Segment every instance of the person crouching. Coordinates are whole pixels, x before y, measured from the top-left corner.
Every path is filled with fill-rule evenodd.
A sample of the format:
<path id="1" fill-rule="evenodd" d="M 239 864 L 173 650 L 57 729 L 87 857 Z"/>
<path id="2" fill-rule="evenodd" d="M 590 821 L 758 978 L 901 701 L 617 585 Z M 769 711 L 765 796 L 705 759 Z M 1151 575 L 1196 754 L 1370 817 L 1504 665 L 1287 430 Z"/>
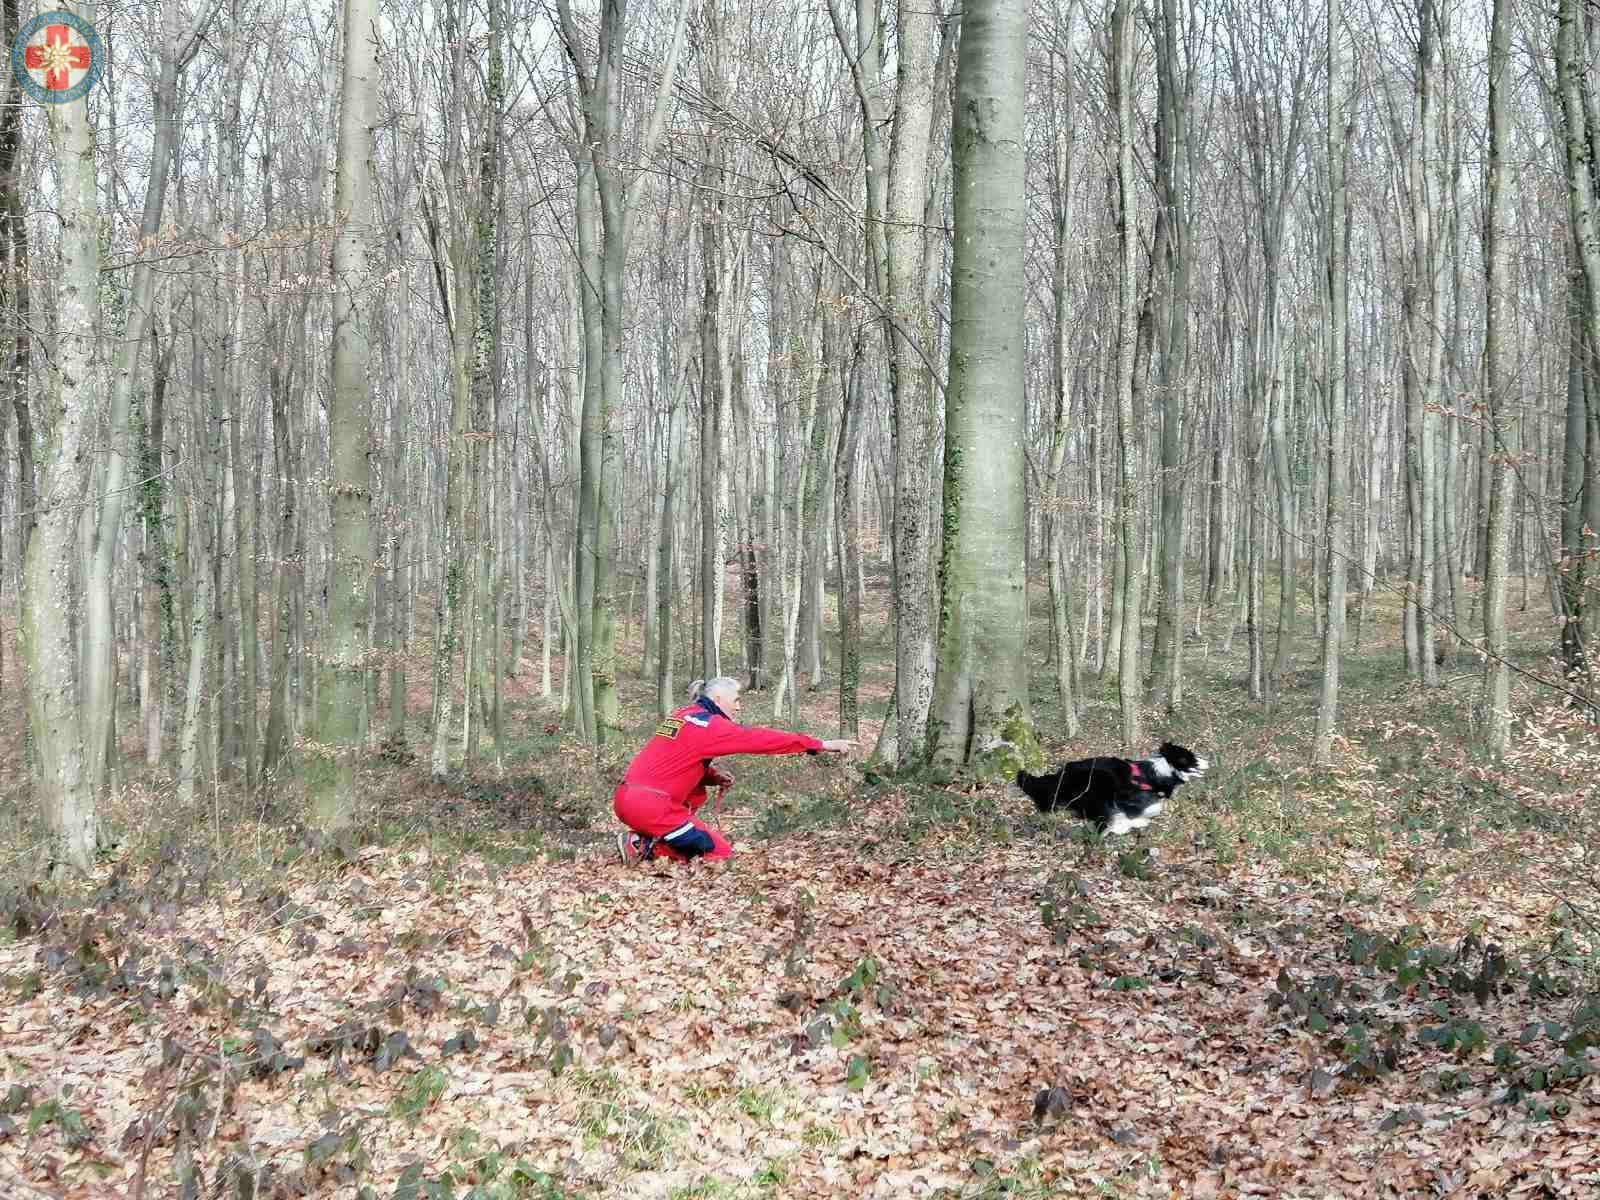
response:
<path id="1" fill-rule="evenodd" d="M 699 857 L 724 860 L 732 855 L 731 843 L 698 819 L 697 812 L 707 799 L 707 788 L 731 786 L 734 777 L 714 764 L 715 757 L 731 754 L 841 753 L 855 745 L 849 739 L 820 740 L 805 734 L 738 724 L 741 683 L 728 676 L 690 684 L 691 703 L 666 717 L 630 764 L 614 795 L 614 813 L 629 829 L 617 836 L 617 855 L 626 866 L 656 858 L 686 861 Z"/>

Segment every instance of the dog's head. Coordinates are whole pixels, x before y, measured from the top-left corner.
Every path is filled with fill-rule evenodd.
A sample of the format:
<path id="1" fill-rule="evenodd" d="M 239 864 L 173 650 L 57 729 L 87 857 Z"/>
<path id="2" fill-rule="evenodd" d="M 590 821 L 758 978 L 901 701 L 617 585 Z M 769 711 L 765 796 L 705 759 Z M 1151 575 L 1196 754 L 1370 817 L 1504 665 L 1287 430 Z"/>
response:
<path id="1" fill-rule="evenodd" d="M 1182 781 L 1187 782 L 1200 777 L 1209 767 L 1209 762 L 1186 747 L 1170 742 L 1163 742 L 1157 752 L 1167 762 Z"/>

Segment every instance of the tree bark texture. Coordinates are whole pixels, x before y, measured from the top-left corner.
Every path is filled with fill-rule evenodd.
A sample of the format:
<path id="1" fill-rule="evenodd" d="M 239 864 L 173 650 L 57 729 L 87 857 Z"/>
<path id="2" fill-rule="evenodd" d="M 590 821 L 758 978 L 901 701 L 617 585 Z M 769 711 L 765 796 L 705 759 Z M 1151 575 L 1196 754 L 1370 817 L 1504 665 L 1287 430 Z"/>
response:
<path id="1" fill-rule="evenodd" d="M 1133 97 L 1134 25 L 1131 0 L 1118 0 L 1113 19 L 1111 62 L 1113 108 L 1116 114 L 1118 137 L 1116 222 L 1118 233 L 1118 316 L 1115 377 L 1120 467 L 1118 512 L 1121 583 L 1121 620 L 1118 673 L 1122 741 L 1127 752 L 1135 752 L 1142 736 L 1141 695 L 1141 564 L 1138 501 L 1143 489 L 1133 401 L 1137 333 L 1136 268 L 1138 241 L 1134 155 Z"/>
<path id="2" fill-rule="evenodd" d="M 1005 744 L 1016 746 L 1032 737 L 1024 657 L 1025 598 L 1023 309 L 1024 159 L 1022 136 L 1026 10 L 1023 0 L 976 0 L 965 6 L 956 75 L 952 136 L 955 220 L 943 494 L 943 552 L 940 566 L 937 670 L 929 724 L 929 760 L 935 767 L 983 766 L 983 756 Z"/>
<path id="3" fill-rule="evenodd" d="M 340 218 L 333 249 L 332 383 L 328 421 L 329 505 L 331 525 L 327 623 L 321 654 L 324 674 L 319 691 L 317 738 L 320 753 L 307 759 L 316 822 L 326 832 L 336 832 L 351 823 L 355 814 L 355 757 L 368 740 L 367 676 L 370 647 L 370 597 L 374 574 L 372 531 L 370 323 L 377 293 L 369 264 L 369 246 L 374 220 L 373 137 L 378 91 L 376 6 L 372 0 L 346 0 L 335 209 Z"/>

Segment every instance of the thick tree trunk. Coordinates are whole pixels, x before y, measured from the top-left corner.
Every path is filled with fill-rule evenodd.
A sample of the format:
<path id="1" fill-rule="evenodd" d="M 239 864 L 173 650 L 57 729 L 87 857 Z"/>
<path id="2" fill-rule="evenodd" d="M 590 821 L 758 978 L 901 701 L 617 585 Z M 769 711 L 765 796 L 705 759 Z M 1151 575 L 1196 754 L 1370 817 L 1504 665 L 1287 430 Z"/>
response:
<path id="1" fill-rule="evenodd" d="M 1024 154 L 1022 137 L 1026 12 L 1023 0 L 972 0 L 965 6 L 957 67 L 952 137 L 955 236 L 952 265 L 951 330 L 948 376 L 937 670 L 929 722 L 929 761 L 940 768 L 1011 769 L 1033 746 L 1025 656 L 1024 430 L 1023 327 Z"/>
<path id="2" fill-rule="evenodd" d="M 345 0 L 344 56 L 338 141 L 335 212 L 342 218 L 333 245 L 333 298 L 332 381 L 328 417 L 329 508 L 332 519 L 327 627 L 322 642 L 323 677 L 319 691 L 317 744 L 323 748 L 307 760 L 315 821 L 326 832 L 336 832 L 349 824 L 355 816 L 355 757 L 369 737 L 366 678 L 370 648 L 370 595 L 373 577 L 369 322 L 375 298 L 368 243 L 374 223 L 373 141 L 378 89 L 376 6 L 373 0 Z"/>
<path id="3" fill-rule="evenodd" d="M 37 483 L 36 524 L 26 549 L 21 602 L 23 644 L 29 679 L 29 723 L 34 745 L 34 791 L 51 840 L 51 862 L 86 873 L 92 865 L 99 825 L 87 754 L 103 755 L 103 745 L 86 748 L 82 735 L 78 648 L 72 622 L 79 512 L 89 484 L 93 428 L 99 376 L 95 361 L 99 276 L 99 219 L 93 138 L 84 99 L 49 106 L 49 127 L 57 181 L 55 212 L 60 223 L 56 342 L 51 382 L 57 415 Z"/>

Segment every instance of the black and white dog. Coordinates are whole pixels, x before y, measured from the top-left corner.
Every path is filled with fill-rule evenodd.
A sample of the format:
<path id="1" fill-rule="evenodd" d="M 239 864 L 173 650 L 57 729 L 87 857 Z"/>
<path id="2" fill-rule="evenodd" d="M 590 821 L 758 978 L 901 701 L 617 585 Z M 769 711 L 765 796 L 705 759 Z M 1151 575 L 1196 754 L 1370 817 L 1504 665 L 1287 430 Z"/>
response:
<path id="1" fill-rule="evenodd" d="M 1053 773 L 1035 776 L 1023 771 L 1017 773 L 1016 782 L 1042 812 L 1065 810 L 1096 825 L 1098 829 L 1118 835 L 1144 828 L 1163 811 L 1164 805 L 1177 786 L 1201 776 L 1211 764 L 1185 747 L 1165 741 L 1151 758 L 1137 761 L 1105 756 L 1072 761 Z"/>

